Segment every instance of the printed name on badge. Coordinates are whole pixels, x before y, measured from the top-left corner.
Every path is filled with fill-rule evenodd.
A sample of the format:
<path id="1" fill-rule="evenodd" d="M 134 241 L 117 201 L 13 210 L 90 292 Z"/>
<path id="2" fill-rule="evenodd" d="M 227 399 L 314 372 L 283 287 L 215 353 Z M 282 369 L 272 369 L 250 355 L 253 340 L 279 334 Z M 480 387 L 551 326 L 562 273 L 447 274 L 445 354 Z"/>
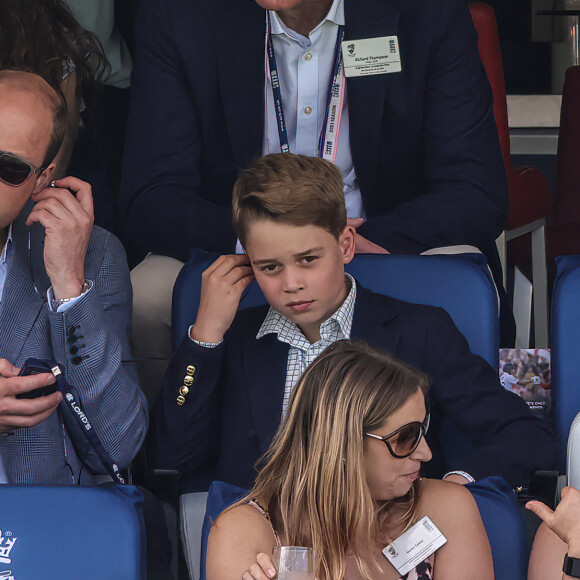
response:
<path id="1" fill-rule="evenodd" d="M 402 70 L 397 36 L 382 37 L 347 41 L 342 41 L 342 53 L 346 77 L 351 77 L 366 76 L 399 72 Z"/>
<path id="2" fill-rule="evenodd" d="M 384 555 L 397 570 L 402 577 L 414 568 L 448 541 L 433 523 L 427 515 L 408 530 L 387 546 L 382 551 Z"/>

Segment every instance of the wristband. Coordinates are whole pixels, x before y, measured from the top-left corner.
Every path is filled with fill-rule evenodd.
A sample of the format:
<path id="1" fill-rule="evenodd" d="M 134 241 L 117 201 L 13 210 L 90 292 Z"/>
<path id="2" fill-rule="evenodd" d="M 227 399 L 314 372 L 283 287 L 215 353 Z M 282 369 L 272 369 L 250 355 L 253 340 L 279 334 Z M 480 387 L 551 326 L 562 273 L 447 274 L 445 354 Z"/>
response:
<path id="1" fill-rule="evenodd" d="M 570 557 L 566 554 L 564 560 L 563 565 L 563 569 L 564 574 L 574 578 L 580 578 L 580 559 L 576 558 Z"/>
<path id="2" fill-rule="evenodd" d="M 457 475 L 461 476 L 466 479 L 469 483 L 473 483 L 476 481 L 475 480 L 471 475 L 464 471 L 459 470 L 455 470 L 445 474 L 443 477 L 443 481 L 447 476 L 452 475 Z"/>

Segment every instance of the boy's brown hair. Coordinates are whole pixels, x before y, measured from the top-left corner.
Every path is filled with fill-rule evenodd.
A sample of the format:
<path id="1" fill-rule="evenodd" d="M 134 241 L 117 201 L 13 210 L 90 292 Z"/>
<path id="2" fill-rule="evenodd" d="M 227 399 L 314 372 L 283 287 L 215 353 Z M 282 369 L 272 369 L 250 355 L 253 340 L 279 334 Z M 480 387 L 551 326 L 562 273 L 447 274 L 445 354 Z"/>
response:
<path id="1" fill-rule="evenodd" d="M 346 213 L 343 190 L 343 182 L 341 174 L 337 167 L 328 161 L 314 157 L 285 153 L 283 154 L 270 154 L 261 158 L 250 167 L 242 172 L 234 185 L 232 203 L 233 225 L 240 240 L 244 245 L 248 229 L 253 220 L 268 219 L 281 223 L 296 226 L 313 225 L 324 229 L 338 239 L 346 225 Z"/>

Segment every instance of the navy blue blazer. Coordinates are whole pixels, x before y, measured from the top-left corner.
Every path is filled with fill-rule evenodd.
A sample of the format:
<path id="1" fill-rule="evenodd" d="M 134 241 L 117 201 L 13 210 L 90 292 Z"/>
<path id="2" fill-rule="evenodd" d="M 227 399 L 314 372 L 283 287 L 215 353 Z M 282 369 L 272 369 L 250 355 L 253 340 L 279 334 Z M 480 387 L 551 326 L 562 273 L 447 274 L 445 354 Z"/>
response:
<path id="1" fill-rule="evenodd" d="M 206 489 L 213 479 L 221 480 L 246 488 L 251 487 L 256 474 L 254 463 L 267 449 L 280 421 L 289 347 L 271 334 L 255 339 L 268 307 L 258 307 L 239 311 L 223 342 L 214 349 L 203 348 L 185 336 L 170 364 L 152 416 L 148 450 L 154 467 L 176 469 L 182 473 L 181 486 L 183 492 Z M 549 427 L 529 413 L 527 405 L 518 397 L 500 386 L 497 372 L 480 357 L 470 353 L 467 342 L 443 309 L 404 302 L 366 290 L 358 285 L 351 336 L 385 349 L 427 373 L 432 380 L 430 392 L 431 426 L 428 435 L 434 458 L 427 468 L 428 475 L 439 476 L 451 469 L 462 469 L 477 478 L 500 474 L 513 485 L 527 481 L 533 469 L 550 467 L 554 463 L 555 443 Z M 474 446 L 471 454 L 446 464 L 439 439 L 444 416 L 452 421 Z M 183 405 L 179 406 L 176 401 L 189 365 L 195 367 L 193 383 Z"/>
<path id="2" fill-rule="evenodd" d="M 345 40 L 398 35 L 403 72 L 347 79 L 351 151 L 368 220 L 360 229 L 360 233 L 394 253 L 418 253 L 431 247 L 468 243 L 481 249 L 494 264 L 497 254 L 493 241 L 502 231 L 508 211 L 507 185 L 492 107 L 492 93 L 478 55 L 477 38 L 465 0 L 345 0 Z M 265 12 L 252 0 L 142 0 L 136 31 L 138 41 L 132 85 L 132 96 L 120 203 L 124 218 L 124 232 L 137 248 L 186 260 L 191 247 L 230 254 L 235 244 L 230 208 L 232 187 L 240 169 L 248 166 L 261 155 L 264 123 L 264 40 Z"/>
<path id="3" fill-rule="evenodd" d="M 28 357 L 55 360 L 63 365 L 66 378 L 75 389 L 86 413 L 113 461 L 122 466 L 129 464 L 144 439 L 148 421 L 145 397 L 139 387 L 134 369 L 125 366 L 121 361 L 131 357 L 129 343 L 132 295 L 130 279 L 124 251 L 119 241 L 111 233 L 93 226 L 85 260 L 85 276 L 94 283 L 90 291 L 65 312 L 52 312 L 47 305 L 46 291 L 50 285 L 43 258 L 44 229 L 37 224 L 30 228 L 24 225 L 31 207 L 29 203 L 14 222 L 12 254 L 0 305 L 0 356 L 20 368 Z M 86 485 L 94 482 L 92 475 L 106 473 L 65 404 L 61 404 L 47 419 L 32 428 L 23 428 L 0 436 L 0 456 L 10 484 L 71 484 L 79 480 Z"/>

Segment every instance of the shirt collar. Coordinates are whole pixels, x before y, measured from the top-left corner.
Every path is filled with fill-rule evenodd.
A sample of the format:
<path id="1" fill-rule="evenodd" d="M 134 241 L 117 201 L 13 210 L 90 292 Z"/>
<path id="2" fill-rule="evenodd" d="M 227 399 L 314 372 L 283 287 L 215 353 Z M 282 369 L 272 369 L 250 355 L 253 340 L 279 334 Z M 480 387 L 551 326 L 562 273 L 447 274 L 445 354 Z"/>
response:
<path id="1" fill-rule="evenodd" d="M 0 267 L 6 270 L 8 260 L 10 255 L 11 249 L 13 243 L 12 236 L 12 224 L 10 224 L 7 238 L 6 242 L 0 254 Z"/>
<path id="2" fill-rule="evenodd" d="M 292 344 L 308 342 L 297 325 L 271 307 L 268 312 L 256 336 L 259 339 L 268 334 L 276 334 L 279 340 Z M 329 333 L 333 325 L 337 324 L 344 338 L 350 338 L 356 298 L 356 283 L 353 277 L 349 274 L 345 273 L 346 282 L 350 287 L 349 293 L 340 307 L 326 320 L 321 325 L 320 332 L 322 339 Z"/>
<path id="3" fill-rule="evenodd" d="M 325 21 L 344 26 L 345 25 L 344 6 L 344 0 L 334 0 L 325 18 L 314 28 L 312 32 L 316 31 Z M 286 26 L 275 11 L 269 11 L 270 19 L 271 33 L 272 35 L 285 34 L 293 38 L 297 34 Z"/>

